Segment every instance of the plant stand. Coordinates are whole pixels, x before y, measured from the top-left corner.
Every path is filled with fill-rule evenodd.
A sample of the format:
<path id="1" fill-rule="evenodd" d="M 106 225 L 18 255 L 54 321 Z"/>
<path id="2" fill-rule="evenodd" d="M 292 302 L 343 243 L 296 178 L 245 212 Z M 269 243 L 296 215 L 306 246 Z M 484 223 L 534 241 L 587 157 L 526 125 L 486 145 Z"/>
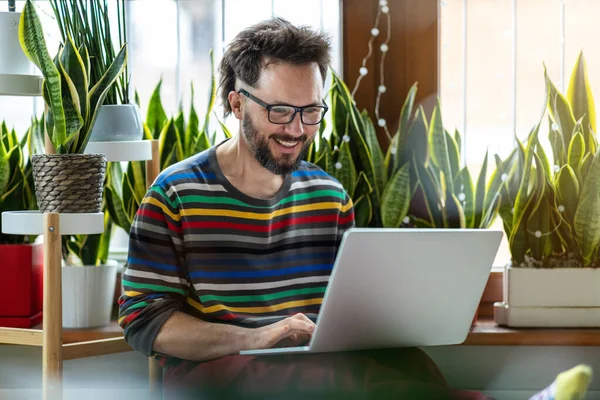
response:
<path id="1" fill-rule="evenodd" d="M 132 350 L 122 336 L 112 338 L 63 344 L 62 311 L 62 282 L 61 259 L 62 235 L 102 233 L 104 228 L 104 213 L 80 214 L 68 214 L 28 212 L 4 212 L 2 220 L 2 232 L 9 234 L 44 234 L 44 255 L 43 324 L 42 330 L 34 329 L 0 328 L 0 343 L 21 345 L 42 346 L 43 399 L 47 400 L 62 399 L 63 388 L 62 381 L 64 360 L 82 358 L 124 352 Z M 107 155 L 107 161 L 119 161 L 146 160 L 147 186 L 151 185 L 159 172 L 158 141 L 141 140 L 135 143 L 129 142 L 122 145 L 118 142 L 96 144 L 91 142 L 87 148 L 88 152 L 101 152 Z M 46 152 L 54 151 L 46 138 Z"/>

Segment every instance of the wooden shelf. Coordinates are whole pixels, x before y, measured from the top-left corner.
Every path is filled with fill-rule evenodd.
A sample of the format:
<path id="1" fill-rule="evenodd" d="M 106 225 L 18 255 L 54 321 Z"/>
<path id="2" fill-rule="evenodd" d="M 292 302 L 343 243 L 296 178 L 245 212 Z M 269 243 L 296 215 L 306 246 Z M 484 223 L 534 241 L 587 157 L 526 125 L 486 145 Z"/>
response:
<path id="1" fill-rule="evenodd" d="M 2 233 L 6 234 L 29 235 L 44 235 L 44 214 L 38 211 L 6 211 L 2 213 Z M 87 234 L 98 234 L 104 232 L 104 214 L 100 212 L 98 213 L 68 213 L 60 214 L 59 218 L 60 224 L 60 235 Z"/>
<path id="2" fill-rule="evenodd" d="M 120 141 L 88 142 L 85 150 L 85 154 L 105 154 L 107 158 L 107 162 L 136 161 L 146 161 L 152 159 L 152 140 L 138 140 L 136 141 Z"/>
<path id="3" fill-rule="evenodd" d="M 480 320 L 473 327 L 466 340 L 462 345 L 487 345 L 510 346 L 600 346 L 600 329 L 592 328 L 571 328 L 567 329 L 559 328 L 522 328 L 516 329 L 499 326 L 492 320 Z"/>
<path id="4" fill-rule="evenodd" d="M 0 74 L 0 96 L 41 96 L 41 92 L 43 77 L 36 75 L 5 74 L 4 74 Z"/>

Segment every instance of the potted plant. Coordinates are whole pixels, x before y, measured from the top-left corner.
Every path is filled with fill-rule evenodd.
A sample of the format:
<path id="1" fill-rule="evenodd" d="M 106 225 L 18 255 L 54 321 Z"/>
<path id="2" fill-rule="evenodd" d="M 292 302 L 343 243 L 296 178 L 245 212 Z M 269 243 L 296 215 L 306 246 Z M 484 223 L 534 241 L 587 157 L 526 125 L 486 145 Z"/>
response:
<path id="1" fill-rule="evenodd" d="M 500 212 L 509 241 L 511 253 L 511 261 L 504 270 L 504 302 L 495 304 L 495 319 L 498 324 L 521 327 L 600 327 L 600 227 L 597 216 L 600 212 L 600 155 L 597 141 L 594 98 L 589 84 L 584 56 L 580 53 L 571 75 L 566 96 L 560 92 L 545 71 L 546 97 L 542 118 L 523 143 L 518 141 L 516 162 L 506 171 L 508 178 L 503 186 L 503 205 Z M 549 136 L 552 149 L 549 158 L 538 138 L 541 122 L 548 112 Z"/>
<path id="2" fill-rule="evenodd" d="M 0 290 L 5 298 L 11 300 L 0 302 L 0 326 L 24 328 L 29 328 L 39 323 L 42 317 L 43 257 L 42 243 L 35 243 L 36 236 L 25 236 L 0 234 L 0 259 L 2 259 Z M 33 136 L 42 136 L 42 122 L 34 119 L 31 126 L 20 143 L 14 130 L 9 131 L 5 123 L 0 126 L 0 211 L 19 211 L 36 209 L 36 201 L 33 187 L 31 163 L 24 153 Z"/>
<path id="3" fill-rule="evenodd" d="M 431 118 L 427 118 L 422 107 L 413 112 L 417 84 L 411 86 L 401 111 L 399 127 L 386 152 L 380 146 L 373 124 L 366 111 L 359 113 L 347 85 L 333 73 L 333 83 L 330 96 L 333 119 L 332 133 L 329 139 L 323 137 L 325 126 L 321 126 L 321 132 L 318 142 L 309 153 L 307 159 L 317 164 L 340 181 L 354 201 L 357 226 L 394 228 L 403 227 L 452 228 L 489 228 L 498 214 L 502 177 L 498 169 L 493 170 L 487 182 L 488 158 L 487 153 L 475 185 L 467 167 L 459 167 L 461 137 L 457 130 L 452 136 L 443 127 L 439 102 L 434 109 Z M 503 163 L 497 156 L 496 164 Z"/>
<path id="4" fill-rule="evenodd" d="M 117 22 L 117 30 L 111 25 L 109 12 L 108 1 L 88 0 L 50 0 L 60 30 L 63 42 L 67 42 L 69 35 L 77 48 L 84 46 L 88 49 L 90 58 L 90 86 L 94 86 L 108 71 L 115 56 L 116 48 L 112 38 L 118 34 L 118 46 L 122 48 L 127 43 L 126 0 L 116 0 Z M 130 78 L 126 64 L 124 72 L 109 89 L 105 99 L 99 110 L 97 119 L 91 132 L 90 141 L 125 141 L 140 140 L 143 135 L 143 126 L 138 105 L 130 102 Z"/>
<path id="5" fill-rule="evenodd" d="M 106 164 L 106 156 L 102 154 L 83 154 L 101 106 L 110 87 L 122 72 L 127 59 L 127 50 L 125 44 L 111 63 L 108 69 L 96 84 L 90 87 L 90 56 L 86 45 L 76 47 L 70 35 L 66 42 L 60 45 L 58 53 L 53 60 L 48 53 L 43 31 L 32 0 L 27 0 L 21 16 L 19 28 L 19 39 L 24 52 L 33 63 L 41 70 L 43 77 L 43 97 L 47 107 L 46 118 L 46 135 L 57 154 L 37 154 L 32 156 L 36 195 L 41 212 L 81 213 L 92 213 L 101 211 L 102 195 Z"/>

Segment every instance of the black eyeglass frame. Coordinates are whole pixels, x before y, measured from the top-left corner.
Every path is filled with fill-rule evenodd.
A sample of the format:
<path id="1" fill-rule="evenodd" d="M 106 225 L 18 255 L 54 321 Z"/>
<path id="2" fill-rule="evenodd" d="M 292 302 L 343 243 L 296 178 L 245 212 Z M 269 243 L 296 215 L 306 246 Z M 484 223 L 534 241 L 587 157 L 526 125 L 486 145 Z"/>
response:
<path id="1" fill-rule="evenodd" d="M 299 111 L 301 118 L 301 122 L 305 125 L 316 125 L 320 124 L 323 120 L 329 108 L 323 99 L 323 105 L 313 105 L 302 107 L 297 107 L 286 104 L 268 104 L 260 99 L 251 94 L 244 89 L 239 89 L 237 93 L 244 95 L 268 111 L 268 119 L 270 123 L 283 125 L 291 123 Z M 294 109 L 294 113 L 292 114 L 290 119 L 286 122 L 272 122 L 270 115 L 271 109 L 275 107 L 286 107 Z M 319 121 L 315 123 L 304 123 L 303 113 L 304 109 L 311 108 L 316 108 L 314 107 L 325 109 Z"/>

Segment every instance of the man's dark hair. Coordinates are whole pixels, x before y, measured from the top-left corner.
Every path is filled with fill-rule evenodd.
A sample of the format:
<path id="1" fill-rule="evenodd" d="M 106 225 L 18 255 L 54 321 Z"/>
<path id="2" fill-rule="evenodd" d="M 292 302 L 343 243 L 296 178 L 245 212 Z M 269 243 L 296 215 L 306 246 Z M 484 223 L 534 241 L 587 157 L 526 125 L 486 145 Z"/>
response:
<path id="1" fill-rule="evenodd" d="M 220 93 L 221 101 L 225 109 L 225 116 L 229 115 L 232 111 L 228 99 L 229 92 L 236 90 L 235 83 L 237 78 L 254 88 L 260 76 L 260 73 L 265 61 L 282 61 L 300 65 L 314 62 L 318 64 L 323 81 L 325 82 L 328 67 L 331 61 L 329 36 L 321 32 L 316 32 L 307 27 L 297 27 L 282 18 L 274 18 L 256 24 L 245 29 L 238 34 L 229 45 L 223 56 L 219 67 L 220 79 Z"/>

